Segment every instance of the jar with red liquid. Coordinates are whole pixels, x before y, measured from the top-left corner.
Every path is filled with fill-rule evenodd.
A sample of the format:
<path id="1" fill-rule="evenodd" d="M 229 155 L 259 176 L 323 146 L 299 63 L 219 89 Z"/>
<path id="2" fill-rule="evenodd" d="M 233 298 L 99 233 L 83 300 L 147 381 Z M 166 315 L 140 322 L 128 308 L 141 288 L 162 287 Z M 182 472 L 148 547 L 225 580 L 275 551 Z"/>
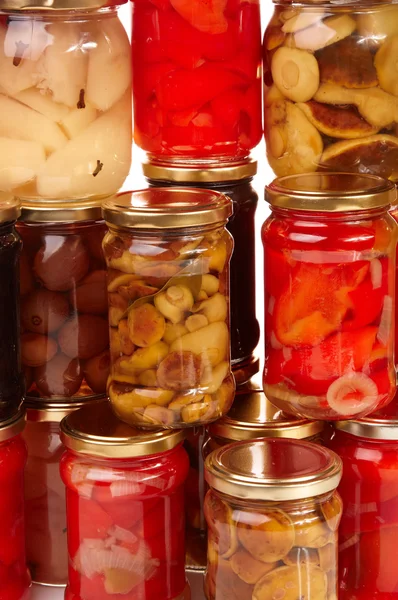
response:
<path id="1" fill-rule="evenodd" d="M 109 353 L 108 310 L 105 261 L 102 252 L 102 242 L 106 228 L 101 216 L 100 203 L 94 202 L 82 203 L 68 203 L 48 202 L 40 204 L 26 203 L 22 206 L 22 215 L 17 227 L 23 241 L 23 251 L 21 259 L 21 351 L 28 398 L 49 398 L 62 401 L 66 399 L 101 396 L 105 394 L 110 361 Z"/>
<path id="2" fill-rule="evenodd" d="M 343 476 L 338 489 L 343 501 L 343 514 L 340 528 L 339 551 L 339 599 L 344 600 L 396 600 L 398 596 L 398 575 L 395 566 L 396 544 L 398 528 L 398 420 L 396 406 L 392 415 L 390 409 L 387 414 L 382 411 L 364 419 L 336 423 L 337 432 L 329 445 L 343 460 Z"/>
<path id="3" fill-rule="evenodd" d="M 9 418 L 18 408 L 22 401 L 24 390 L 24 380 L 21 365 L 19 332 L 20 328 L 19 299 L 20 292 L 19 287 L 19 264 L 22 246 L 21 240 L 15 229 L 15 223 L 20 214 L 19 202 L 9 194 L 0 192 L 0 272 L 1 276 L 0 293 L 0 418 Z"/>
<path id="4" fill-rule="evenodd" d="M 394 339 L 396 224 L 388 211 L 396 196 L 394 184 L 375 176 L 340 173 L 325 174 L 315 173 L 279 178 L 266 188 L 266 196 L 273 212 L 263 225 L 262 234 L 265 257 L 265 293 L 266 361 L 264 372 L 264 390 L 271 403 L 287 412 L 311 419 L 340 420 L 365 416 L 389 403 L 395 394 Z"/>
<path id="5" fill-rule="evenodd" d="M 123 184 L 130 170 L 132 138 L 131 89 L 131 47 L 127 33 L 118 15 L 118 9 L 128 0 L 35 0 L 27 4 L 24 0 L 0 0 L 0 190 L 13 193 L 21 199 L 77 199 L 102 197 L 115 193 Z"/>
<path id="6" fill-rule="evenodd" d="M 231 443 L 211 453 L 205 461 L 205 476 L 210 488 L 205 499 L 205 512 L 208 529 L 208 557 L 205 581 L 205 593 L 207 600 L 337 600 L 337 572 L 338 530 L 342 509 L 341 499 L 336 489 L 341 477 L 342 462 L 335 453 L 319 445 L 299 440 L 268 438 Z"/>
<path id="7" fill-rule="evenodd" d="M 0 511 L 2 522 L 0 533 L 0 598 L 6 600 L 27 600 L 30 596 L 30 589 L 31 582 L 29 572 L 26 567 L 25 544 L 24 499 L 24 471 L 27 455 L 26 447 L 21 435 L 25 422 L 24 413 L 17 411 L 11 418 L 0 422 Z"/>
<path id="8" fill-rule="evenodd" d="M 252 180 L 257 171 L 257 162 L 246 160 L 210 169 L 172 167 L 162 165 L 154 161 L 144 163 L 143 170 L 150 187 L 183 185 L 190 188 L 211 189 L 226 195 L 233 201 L 233 214 L 228 221 L 227 228 L 234 240 L 234 250 L 231 258 L 230 275 L 231 341 L 231 366 L 237 385 L 243 384 L 259 370 L 259 360 L 255 357 L 254 352 L 259 340 L 259 326 L 256 317 L 255 288 L 255 215 L 259 198 L 252 185 Z"/>
<path id="9" fill-rule="evenodd" d="M 229 264 L 234 242 L 225 227 L 232 212 L 232 202 L 224 194 L 208 190 L 163 187 L 122 193 L 103 202 L 103 214 L 109 229 L 104 239 L 103 247 L 108 269 L 108 285 L 111 367 L 108 390 L 113 409 L 119 418 L 132 425 L 147 429 L 191 427 L 205 425 L 226 413 L 232 404 L 235 388 L 230 361 L 229 278 Z"/>
<path id="10" fill-rule="evenodd" d="M 208 3 L 197 0 L 133 0 L 133 30 L 132 34 L 135 143 L 152 156 L 166 163 L 191 164 L 195 162 L 205 164 L 219 164 L 220 160 L 227 161 L 247 156 L 262 138 L 261 57 L 260 0 L 216 0 Z"/>
<path id="11" fill-rule="evenodd" d="M 34 583 L 50 586 L 64 587 L 67 583 L 68 565 L 66 530 L 66 518 L 65 487 L 60 477 L 59 464 L 64 448 L 60 439 L 60 421 L 72 411 L 83 405 L 79 402 L 67 403 L 34 400 L 25 403 L 26 413 L 26 423 L 23 435 L 28 451 L 28 458 L 25 470 L 25 519 L 27 563 Z"/>
<path id="12" fill-rule="evenodd" d="M 398 338 L 398 304 L 396 301 L 395 308 L 395 343 L 396 355 L 395 360 L 397 366 Z M 398 222 L 398 205 L 394 205 L 390 211 L 391 216 L 392 215 L 396 222 Z M 396 285 L 398 285 L 398 276 L 396 276 Z M 398 268 L 398 260 L 397 258 L 396 265 L 397 270 Z"/>
<path id="13" fill-rule="evenodd" d="M 120 421 L 114 415 L 107 400 L 76 410 L 61 422 L 61 439 L 67 449 L 61 460 L 61 476 L 66 486 L 69 577 L 65 596 L 66 600 L 113 600 L 120 597 L 126 600 L 190 600 L 190 593 L 184 572 L 185 551 L 184 528 L 184 486 L 189 467 L 187 454 L 182 446 L 183 437 L 182 430 L 142 432 Z"/>

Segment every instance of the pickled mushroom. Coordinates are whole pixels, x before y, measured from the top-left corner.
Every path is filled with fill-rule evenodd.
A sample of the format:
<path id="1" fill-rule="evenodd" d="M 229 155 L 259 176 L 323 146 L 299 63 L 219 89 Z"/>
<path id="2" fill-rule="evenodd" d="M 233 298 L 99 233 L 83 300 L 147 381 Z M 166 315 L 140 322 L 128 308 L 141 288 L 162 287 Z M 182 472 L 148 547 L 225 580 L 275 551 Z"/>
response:
<path id="1" fill-rule="evenodd" d="M 209 259 L 208 267 L 210 271 L 216 271 L 222 273 L 224 269 L 227 258 L 228 251 L 227 244 L 225 239 L 220 239 L 216 245 L 211 244 L 209 248 L 204 252 L 202 256 Z"/>
<path id="2" fill-rule="evenodd" d="M 252 599 L 255 600 L 267 600 L 277 598 L 283 598 L 283 600 L 327 600 L 327 579 L 325 574 L 319 567 L 306 565 L 299 568 L 287 566 L 280 567 L 266 574 L 256 585 L 254 589 Z"/>
<path id="3" fill-rule="evenodd" d="M 292 517 L 294 523 L 295 535 L 295 546 L 311 548 L 320 548 L 326 545 L 333 539 L 332 534 L 326 523 L 320 518 L 316 511 L 305 515 L 297 514 L 297 516 Z"/>
<path id="4" fill-rule="evenodd" d="M 207 319 L 209 323 L 213 323 L 219 321 L 225 321 L 227 317 L 228 312 L 228 308 L 227 303 L 225 296 L 217 292 L 210 298 L 206 300 L 201 302 L 192 309 L 194 313 L 203 314 Z"/>
<path id="5" fill-rule="evenodd" d="M 227 357 L 229 344 L 229 335 L 228 328 L 225 322 L 215 322 L 192 333 L 186 334 L 176 339 L 170 346 L 170 351 L 189 351 L 197 355 L 204 353 L 208 353 L 210 361 L 213 367 L 217 365 Z"/>
<path id="6" fill-rule="evenodd" d="M 378 51 L 375 56 L 374 62 L 381 88 L 386 92 L 398 97 L 398 83 L 397 79 L 398 73 L 398 35 L 395 35 L 385 41 Z"/>
<path id="7" fill-rule="evenodd" d="M 110 399 L 118 412 L 124 415 L 126 414 L 130 415 L 133 408 L 145 408 L 151 405 L 166 406 L 171 400 L 173 396 L 173 392 L 156 388 L 152 389 L 146 388 L 134 388 L 118 383 L 112 383 L 109 388 Z"/>
<path id="8" fill-rule="evenodd" d="M 282 559 L 284 564 L 288 566 L 307 565 L 311 565 L 320 566 L 320 560 L 318 550 L 314 548 L 297 547 L 293 547 L 287 555 Z"/>
<path id="9" fill-rule="evenodd" d="M 166 323 L 164 317 L 158 309 L 151 304 L 147 303 L 129 310 L 128 319 L 129 338 L 136 346 L 143 347 L 151 346 L 161 340 L 165 332 Z"/>
<path id="10" fill-rule="evenodd" d="M 170 345 L 178 338 L 188 333 L 188 329 L 186 327 L 183 323 L 174 324 L 167 322 L 166 323 L 165 331 L 163 337 L 163 341 Z"/>
<path id="11" fill-rule="evenodd" d="M 340 523 L 342 511 L 342 501 L 339 495 L 336 492 L 332 497 L 321 504 L 321 510 L 326 522 L 330 529 L 334 532 L 337 530 Z"/>
<path id="12" fill-rule="evenodd" d="M 335 543 L 330 543 L 318 549 L 319 559 L 319 564 L 321 569 L 325 572 L 332 571 L 336 570 L 337 564 L 337 549 Z"/>
<path id="13" fill-rule="evenodd" d="M 188 389 L 194 389 L 199 386 L 201 377 L 201 362 L 200 358 L 189 351 L 172 351 L 165 357 L 159 365 L 157 371 L 157 379 L 161 387 L 178 391 L 182 391 Z"/>
<path id="14" fill-rule="evenodd" d="M 359 44 L 357 39 L 350 37 L 337 43 L 336 45 L 328 47 L 317 54 L 317 58 L 320 71 L 321 83 L 331 83 L 349 88 L 364 89 L 376 86 L 378 85 L 378 78 L 374 63 L 374 57 L 370 49 L 370 45 L 362 40 Z"/>
<path id="15" fill-rule="evenodd" d="M 205 315 L 201 314 L 193 314 L 188 317 L 185 322 L 185 326 L 188 332 L 192 333 L 192 332 L 196 331 L 201 328 L 206 326 L 210 323 L 209 322 Z"/>
<path id="16" fill-rule="evenodd" d="M 166 291 L 156 295 L 154 301 L 155 305 L 160 312 L 174 324 L 178 323 L 183 319 L 185 312 L 190 311 L 194 303 L 194 299 L 191 291 L 188 287 L 180 285 L 176 285 L 168 288 Z"/>
<path id="17" fill-rule="evenodd" d="M 211 296 L 218 292 L 220 283 L 218 278 L 215 276 L 211 274 L 205 274 L 202 276 L 202 280 L 201 289 L 208 295 L 206 296 Z"/>
<path id="18" fill-rule="evenodd" d="M 138 383 L 146 387 L 156 387 L 158 384 L 157 378 L 156 371 L 155 369 L 148 369 L 148 370 L 141 372 L 138 376 Z"/>
<path id="19" fill-rule="evenodd" d="M 378 5 L 377 10 L 365 11 L 359 11 L 357 15 L 357 30 L 360 37 L 370 39 L 377 44 L 383 43 L 384 39 L 389 36 L 393 36 L 398 31 L 398 8 L 393 5 L 386 4 L 384 5 Z"/>
<path id="20" fill-rule="evenodd" d="M 117 332 L 119 342 L 118 345 L 118 351 L 125 355 L 130 356 L 134 352 L 135 346 L 131 340 L 129 336 L 129 330 L 128 323 L 127 319 L 121 319 L 118 323 L 118 334 Z M 112 338 L 111 340 L 111 348 L 112 346 Z"/>
<path id="21" fill-rule="evenodd" d="M 204 512 L 207 524 L 210 530 L 209 535 L 210 535 L 209 546 L 212 538 L 217 546 L 218 554 L 224 559 L 232 556 L 238 549 L 237 529 L 233 517 L 233 512 L 229 505 L 221 500 L 215 493 L 209 492 L 206 496 L 204 506 Z"/>
<path id="22" fill-rule="evenodd" d="M 184 423 L 190 424 L 204 422 L 208 422 L 218 416 L 217 407 L 216 403 L 212 399 L 210 395 L 205 395 L 201 401 L 196 403 L 192 403 L 183 407 L 181 411 L 181 416 Z"/>
<path id="23" fill-rule="evenodd" d="M 272 563 L 282 559 L 291 549 L 295 541 L 295 532 L 293 523 L 288 515 L 281 510 L 275 509 L 267 512 L 267 514 L 253 513 L 249 521 L 243 521 L 243 513 L 238 522 L 238 538 L 240 542 L 249 553 L 256 559 L 263 562 Z"/>
<path id="24" fill-rule="evenodd" d="M 277 562 L 273 563 L 265 563 L 257 560 L 247 552 L 244 550 L 239 550 L 230 558 L 231 567 L 235 574 L 239 576 L 244 581 L 249 584 L 253 585 L 267 573 L 276 568 L 278 564 Z"/>
<path id="25" fill-rule="evenodd" d="M 289 38 L 286 43 L 292 47 L 313 52 L 318 51 L 328 46 L 336 43 L 351 35 L 356 30 L 356 21 L 347 14 L 332 16 L 320 21 L 309 27 L 290 34 Z"/>
<path id="26" fill-rule="evenodd" d="M 151 405 L 146 408 L 143 415 L 143 420 L 156 425 L 166 426 L 164 427 L 170 426 L 174 424 L 176 419 L 176 413 L 166 407 L 156 406 Z"/>
<path id="27" fill-rule="evenodd" d="M 229 362 L 224 361 L 219 364 L 215 367 L 209 371 L 205 370 L 202 376 L 201 381 L 201 387 L 205 389 L 208 394 L 213 394 L 218 391 L 222 384 L 224 380 L 227 376 L 230 370 Z"/>
<path id="28" fill-rule="evenodd" d="M 351 139 L 363 138 L 377 133 L 380 128 L 371 126 L 367 121 L 360 117 L 355 109 L 349 108 L 340 108 L 327 104 L 320 103 L 315 101 L 311 101 L 307 103 L 298 103 L 297 105 L 303 112 L 311 124 L 315 126 L 318 130 L 325 135 L 336 138 Z"/>
<path id="29" fill-rule="evenodd" d="M 134 370 L 145 370 L 157 367 L 160 362 L 165 358 L 169 350 L 168 346 L 164 342 L 160 341 L 152 345 L 144 348 L 139 348 L 128 358 L 123 361 L 123 364 Z"/>
<path id="30" fill-rule="evenodd" d="M 311 99 L 318 89 L 320 80 L 319 69 L 316 58 L 311 54 L 305 51 L 292 48 L 279 47 L 273 55 L 271 65 L 272 76 L 275 84 L 281 93 L 290 100 L 297 102 L 305 102 Z"/>

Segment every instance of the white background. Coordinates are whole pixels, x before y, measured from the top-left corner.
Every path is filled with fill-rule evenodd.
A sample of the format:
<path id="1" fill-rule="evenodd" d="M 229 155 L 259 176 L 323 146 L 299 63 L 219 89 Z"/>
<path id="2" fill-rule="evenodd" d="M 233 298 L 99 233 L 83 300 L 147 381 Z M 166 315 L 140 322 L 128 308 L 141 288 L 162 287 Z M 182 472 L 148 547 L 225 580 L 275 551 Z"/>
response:
<path id="1" fill-rule="evenodd" d="M 273 174 L 266 161 L 264 143 L 254 150 L 253 156 L 258 162 L 258 174 L 254 181 L 254 185 L 259 196 L 259 201 L 256 219 L 256 256 L 257 292 L 256 296 L 257 312 L 257 317 L 260 323 L 261 332 L 263 329 L 263 281 L 262 276 L 263 270 L 262 249 L 260 231 L 262 224 L 269 213 L 268 207 L 264 200 L 264 186 L 273 179 Z M 134 147 L 131 173 L 123 188 L 124 191 L 145 188 L 146 184 L 141 171 L 141 161 L 144 155 L 138 148 Z M 64 588 L 33 586 L 31 600 L 63 600 L 64 594 Z M 204 600 L 202 589 L 202 578 L 200 574 L 190 577 L 192 600 Z M 264 28 L 272 13 L 273 8 L 271 3 L 261 0 L 262 4 L 262 19 Z M 120 11 L 121 18 L 130 36 L 130 5 L 126 4 Z M 263 344 L 262 338 L 259 345 Z M 123 600 L 122 594 L 119 599 Z"/>

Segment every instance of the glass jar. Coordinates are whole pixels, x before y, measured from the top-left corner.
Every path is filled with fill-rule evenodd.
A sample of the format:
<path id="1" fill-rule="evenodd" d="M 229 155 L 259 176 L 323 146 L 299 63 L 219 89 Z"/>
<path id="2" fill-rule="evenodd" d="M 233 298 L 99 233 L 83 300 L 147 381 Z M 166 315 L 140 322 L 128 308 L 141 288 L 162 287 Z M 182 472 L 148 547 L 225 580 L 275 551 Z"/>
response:
<path id="1" fill-rule="evenodd" d="M 272 208 L 272 214 L 263 225 L 262 234 L 265 256 L 265 290 L 266 364 L 264 372 L 264 390 L 269 400 L 283 411 L 312 419 L 338 420 L 368 415 L 391 401 L 395 392 L 394 346 L 395 262 L 397 227 L 392 217 L 387 212 L 396 195 L 395 185 L 376 176 L 349 174 L 307 174 L 276 179 L 267 189 L 267 196 Z"/>
<path id="2" fill-rule="evenodd" d="M 228 411 L 233 401 L 235 385 L 230 366 L 229 297 L 229 264 L 233 243 L 225 225 L 232 211 L 232 202 L 221 193 L 205 190 L 178 188 L 154 188 L 120 195 L 103 203 L 103 213 L 109 229 L 103 244 L 108 270 L 108 285 L 111 364 L 108 392 L 115 412 L 123 421 L 145 428 L 167 427 L 174 428 L 201 425 L 214 420 Z"/>
<path id="3" fill-rule="evenodd" d="M 0 298 L 0 418 L 8 418 L 17 411 L 22 401 L 25 387 L 21 364 L 19 333 L 20 327 L 19 300 L 19 264 L 22 245 L 20 238 L 15 229 L 15 223 L 20 213 L 19 202 L 9 195 L 0 192 L 0 271 L 1 275 Z"/>
<path id="4" fill-rule="evenodd" d="M 0 511 L 2 522 L 0 533 L 0 598 L 7 600 L 28 600 L 30 593 L 29 589 L 31 584 L 30 576 L 26 566 L 25 547 L 24 498 L 24 471 L 27 455 L 25 443 L 20 435 L 25 425 L 24 412 L 17 411 L 13 416 L 0 422 Z"/>
<path id="5" fill-rule="evenodd" d="M 276 2 L 275 11 L 264 36 L 265 130 L 268 161 L 278 176 L 323 170 L 370 173 L 397 181 L 398 138 L 396 111 L 398 106 L 395 70 L 395 61 L 398 27 L 398 6 L 390 3 L 345 2 L 340 4 L 328 1 L 318 6 L 312 2 L 298 4 L 282 1 Z"/>
<path id="6" fill-rule="evenodd" d="M 316 444 L 295 440 L 269 438 L 239 442 L 220 448 L 206 457 L 205 476 L 210 487 L 205 500 L 205 512 L 208 529 L 208 561 L 205 582 L 206 600 L 239 600 L 251 598 L 255 600 L 306 598 L 320 600 L 337 599 L 337 569 L 338 529 L 342 508 L 341 499 L 335 490 L 341 478 L 341 461 L 334 453 Z"/>
<path id="7" fill-rule="evenodd" d="M 66 417 L 61 424 L 61 438 L 67 449 L 61 461 L 61 476 L 66 486 L 69 565 L 69 578 L 65 600 L 112 600 L 119 596 L 125 600 L 185 600 L 190 598 L 184 571 L 185 546 L 184 533 L 184 485 L 188 472 L 188 457 L 182 446 L 182 431 L 141 432 L 119 421 L 113 414 L 108 401 L 100 401 L 94 406 L 86 406 Z"/>
<path id="8" fill-rule="evenodd" d="M 397 366 L 398 358 L 398 301 L 395 304 L 395 314 L 394 312 L 395 320 L 395 342 L 394 340 L 395 356 L 396 370 L 398 370 Z M 398 205 L 394 205 L 390 211 L 390 213 L 398 224 Z M 396 276 L 396 290 L 398 286 L 398 247 L 397 250 L 396 269 L 397 269 Z M 396 291 L 396 297 L 396 299 L 398 295 Z"/>
<path id="9" fill-rule="evenodd" d="M 198 168 L 177 168 L 165 167 L 154 162 L 144 163 L 143 170 L 150 187 L 169 185 L 210 189 L 226 194 L 233 202 L 233 214 L 226 225 L 234 240 L 234 251 L 231 258 L 230 275 L 231 343 L 231 359 L 232 369 L 237 385 L 243 384 L 259 370 L 259 360 L 253 355 L 259 340 L 259 325 L 256 318 L 255 277 L 255 214 L 259 197 L 252 186 L 252 180 L 257 171 L 257 163 L 249 160 L 222 167 L 205 170 Z"/>
<path id="10" fill-rule="evenodd" d="M 68 1 L 59 0 L 49 3 L 43 0 L 27 5 L 23 0 L 0 0 L 0 190 L 15 193 L 19 198 L 76 199 L 105 196 L 116 192 L 122 185 L 130 170 L 132 133 L 131 118 L 131 50 L 128 36 L 118 16 L 118 7 L 128 0 L 111 0 L 107 4 L 97 0 Z"/>
<path id="11" fill-rule="evenodd" d="M 384 411 L 357 421 L 345 421 L 336 424 L 337 430 L 329 446 L 341 457 L 343 464 L 343 475 L 339 488 L 344 507 L 340 530 L 339 551 L 339 599 L 344 600 L 393 600 L 398 598 L 398 577 L 395 567 L 396 541 L 398 529 L 398 413 L 395 405 L 394 414 L 384 415 Z"/>
<path id="12" fill-rule="evenodd" d="M 262 130 L 260 1 L 256 0 L 224 0 L 215 4 L 197 0 L 171 0 L 153 1 L 133 0 L 133 31 L 132 35 L 133 59 L 134 131 L 135 143 L 149 154 L 167 163 L 190 164 L 194 162 L 205 164 L 219 164 L 220 159 L 228 160 L 248 156 L 250 152 L 261 140 Z"/>
<path id="13" fill-rule="evenodd" d="M 108 308 L 106 285 L 106 268 L 101 245 L 107 227 L 101 219 L 100 203 L 63 203 L 49 202 L 44 204 L 23 204 L 21 221 L 16 225 L 23 241 L 23 251 L 21 261 L 21 322 L 22 326 L 21 349 L 28 398 L 49 398 L 61 401 L 83 397 L 105 396 L 110 363 L 109 348 L 109 336 L 107 316 Z"/>
<path id="14" fill-rule="evenodd" d="M 27 561 L 33 582 L 44 585 L 64 587 L 67 583 L 68 567 L 66 528 L 65 488 L 60 476 L 59 463 L 64 450 L 60 437 L 59 422 L 72 411 L 80 407 L 81 403 L 68 404 L 34 401 L 36 402 L 25 402 L 26 414 L 26 424 L 23 435 L 28 451 L 28 458 L 25 471 L 25 520 Z"/>

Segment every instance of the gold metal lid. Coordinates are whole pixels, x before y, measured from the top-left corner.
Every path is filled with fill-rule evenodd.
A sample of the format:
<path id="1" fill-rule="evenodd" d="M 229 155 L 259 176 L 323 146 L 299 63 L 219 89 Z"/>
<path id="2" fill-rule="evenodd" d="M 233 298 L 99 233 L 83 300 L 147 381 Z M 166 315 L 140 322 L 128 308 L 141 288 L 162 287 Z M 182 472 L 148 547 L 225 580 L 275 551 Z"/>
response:
<path id="1" fill-rule="evenodd" d="M 34 11 L 38 11 L 42 12 L 51 11 L 65 11 L 69 12 L 99 10 L 126 4 L 128 0 L 110 0 L 106 1 L 100 0 L 40 0 L 0 0 L 0 11 L 14 12 L 25 11 L 23 12 Z"/>
<path id="2" fill-rule="evenodd" d="M 304 499 L 324 494 L 337 488 L 342 475 L 342 461 L 335 453 L 319 445 L 298 440 L 269 438 L 261 440 L 236 442 L 215 450 L 205 460 L 205 479 L 212 488 L 231 496 L 246 499 L 272 501 L 283 501 Z"/>
<path id="3" fill-rule="evenodd" d="M 265 190 L 265 198 L 272 206 L 281 208 L 315 212 L 319 211 L 338 212 L 360 211 L 385 207 L 395 203 L 397 195 L 394 183 L 374 175 L 349 173 L 318 173 L 312 173 L 287 176 L 275 179 Z"/>
<path id="4" fill-rule="evenodd" d="M 10 194 L 2 192 L 0 192 L 0 223 L 4 223 L 9 222 L 16 221 L 20 215 L 20 204 L 18 200 Z"/>
<path id="5" fill-rule="evenodd" d="M 11 417 L 8 419 L 0 421 L 0 443 L 8 440 L 14 437 L 23 431 L 25 424 L 25 411 L 21 408 Z"/>
<path id="6" fill-rule="evenodd" d="M 107 458 L 130 458 L 147 456 L 163 452 L 171 449 L 178 445 L 184 438 L 183 430 L 162 430 L 146 432 L 134 428 L 120 421 L 114 414 L 108 400 L 101 400 L 74 411 L 61 421 L 61 439 L 65 446 L 75 452 L 91 456 Z"/>
<path id="7" fill-rule="evenodd" d="M 101 206 L 102 200 L 68 201 L 63 200 L 57 201 L 28 201 L 24 200 L 21 209 L 21 221 L 35 223 L 69 223 L 81 221 L 93 221 L 102 220 Z"/>
<path id="8" fill-rule="evenodd" d="M 304 419 L 296 419 L 285 414 L 270 403 L 262 391 L 258 391 L 236 396 L 235 401 L 227 415 L 207 427 L 210 435 L 233 441 L 247 440 L 266 437 L 298 439 L 305 439 L 321 433 L 324 428 L 324 421 L 311 421 Z"/>
<path id="9" fill-rule="evenodd" d="M 130 192 L 121 193 L 104 201 L 103 206 L 103 215 L 107 223 L 121 227 L 139 229 L 180 229 L 204 226 L 224 222 L 232 215 L 233 209 L 232 201 L 224 194 L 206 189 L 171 187 L 160 187 Z"/>
<path id="10" fill-rule="evenodd" d="M 358 420 L 334 422 L 336 429 L 343 431 L 354 436 L 363 438 L 388 441 L 389 440 L 394 441 L 398 440 L 398 406 L 396 402 L 397 398 L 394 398 L 391 404 L 387 406 L 383 409 L 365 418 Z"/>
<path id="11" fill-rule="evenodd" d="M 72 412 L 77 410 L 88 404 L 93 403 L 92 399 L 79 401 L 65 402 L 59 402 L 43 401 L 42 399 L 24 401 L 24 406 L 26 413 L 26 420 L 30 422 L 60 422 Z M 99 402 L 97 400 L 93 402 Z"/>
<path id="12" fill-rule="evenodd" d="M 149 179 L 160 181 L 180 183 L 217 183 L 237 181 L 254 177 L 257 172 L 257 162 L 253 160 L 249 159 L 243 161 L 220 164 L 219 166 L 209 168 L 205 168 L 201 165 L 188 167 L 169 165 L 152 160 L 143 163 L 142 167 L 144 176 Z"/>

